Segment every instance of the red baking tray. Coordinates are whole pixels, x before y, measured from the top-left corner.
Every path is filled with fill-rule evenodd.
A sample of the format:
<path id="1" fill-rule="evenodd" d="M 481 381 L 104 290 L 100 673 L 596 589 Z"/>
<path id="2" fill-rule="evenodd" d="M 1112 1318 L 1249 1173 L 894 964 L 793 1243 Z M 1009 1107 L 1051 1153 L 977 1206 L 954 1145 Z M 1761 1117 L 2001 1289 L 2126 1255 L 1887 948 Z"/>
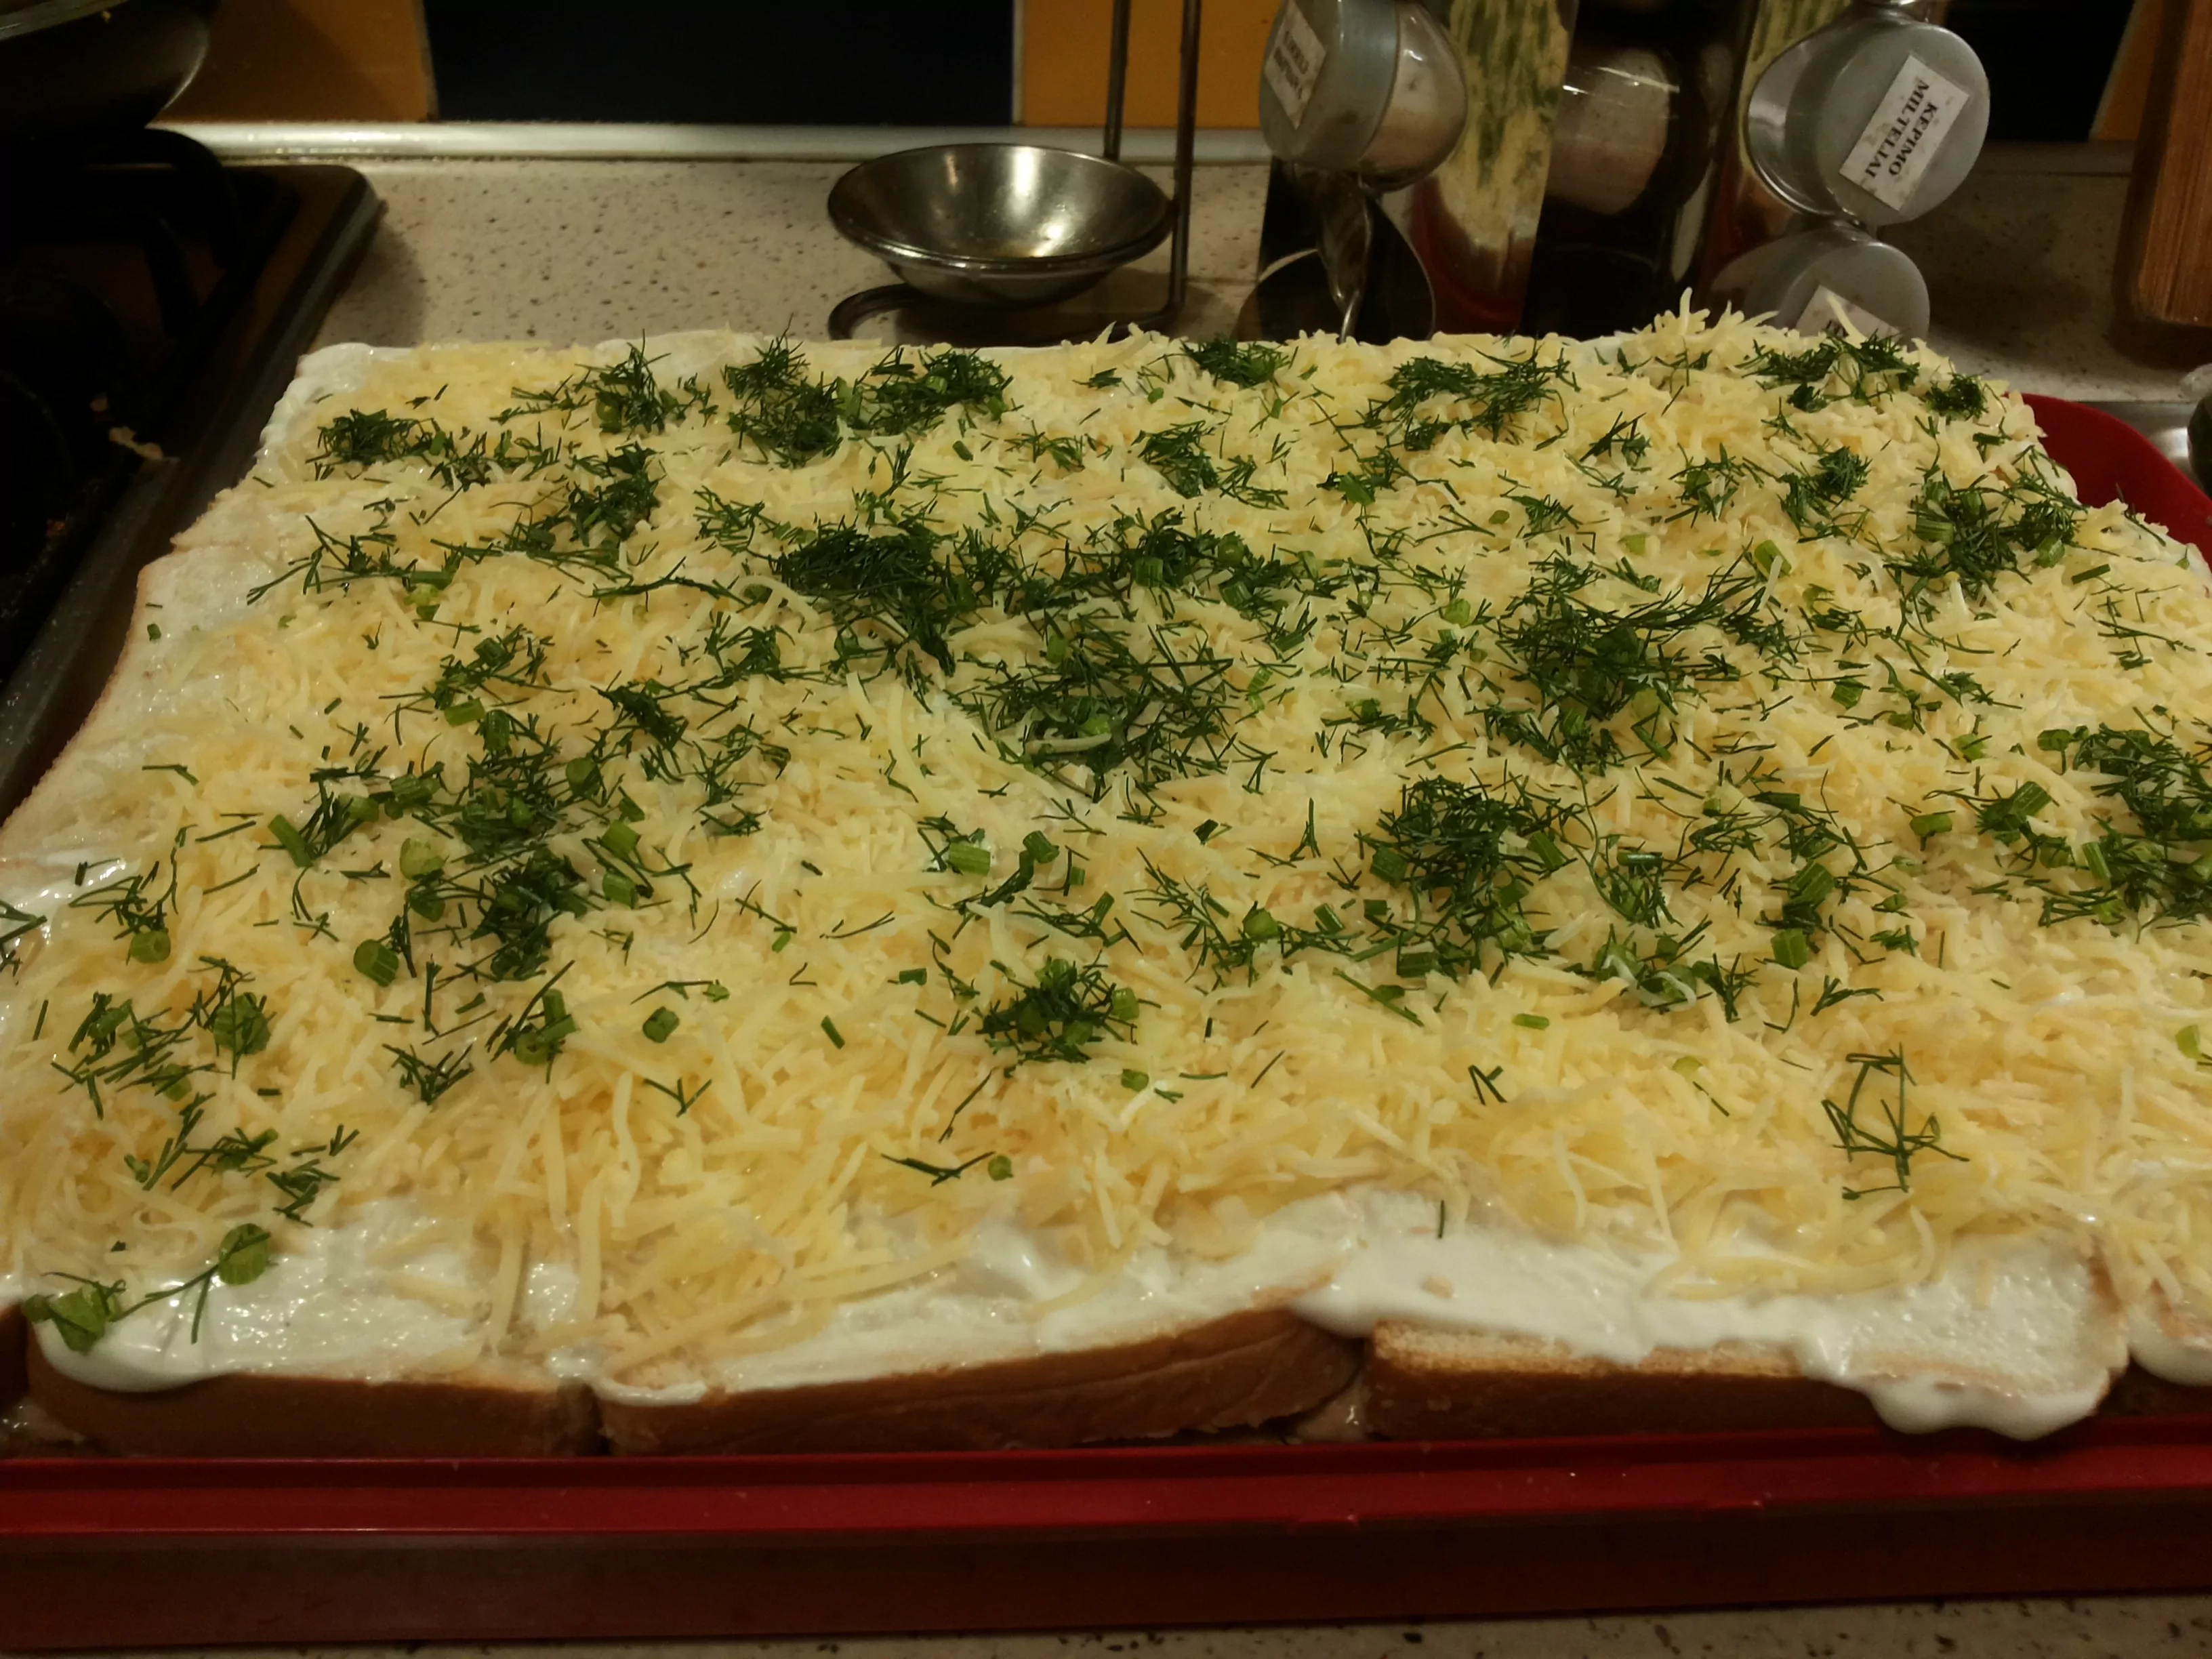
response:
<path id="1" fill-rule="evenodd" d="M 363 1462 L 125 1461 L 0 1462 L 0 1644 L 10 1649 L 378 1638 L 619 1638 L 1102 1626 L 1438 1616 L 1938 1595 L 2179 1589 L 2212 1585 L 2212 1418 L 2103 1419 L 2033 1448 L 1961 1433 L 1917 1440 L 1873 1429 L 1434 1444 L 1164 1447 L 1035 1453 Z"/>
<path id="2" fill-rule="evenodd" d="M 2122 499 L 2131 510 L 2212 558 L 2212 500 L 2179 471 L 2138 431 L 2109 412 L 2059 398 L 2031 393 L 2024 395 L 2044 432 L 2047 449 L 2072 476 L 2081 500 L 2092 507 Z"/>
<path id="3" fill-rule="evenodd" d="M 1032 1453 L 478 1461 L 0 1460 L 0 1648 L 357 1640 L 618 1638 L 1006 1629 L 1442 1616 L 1905 1596 L 2212 1589 L 2212 1416 L 2103 1418 L 2029 1446 L 1966 1432 L 1914 1438 L 1871 1428 L 1433 1444 L 1171 1446 Z M 2052 449 L 2094 505 L 2114 498 L 2212 552 L 2212 504 L 2130 428 L 2095 410 L 2032 397 Z"/>

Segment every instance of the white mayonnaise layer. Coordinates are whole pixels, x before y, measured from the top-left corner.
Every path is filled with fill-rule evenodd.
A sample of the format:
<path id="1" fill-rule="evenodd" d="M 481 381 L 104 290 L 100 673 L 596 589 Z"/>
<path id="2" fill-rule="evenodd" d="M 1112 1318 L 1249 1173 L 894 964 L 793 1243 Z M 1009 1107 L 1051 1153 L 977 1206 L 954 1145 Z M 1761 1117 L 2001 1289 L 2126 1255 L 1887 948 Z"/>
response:
<path id="1" fill-rule="evenodd" d="M 1971 1242 L 1928 1284 L 1845 1296 L 1682 1294 L 1657 1288 L 1673 1259 L 1548 1241 L 1509 1224 L 1449 1225 L 1439 1238 L 1433 1201 L 1411 1193 L 1371 1190 L 1302 1201 L 1267 1220 L 1249 1250 L 1222 1261 L 1146 1249 L 1087 1296 L 1083 1272 L 1007 1220 L 987 1222 L 967 1260 L 909 1285 L 840 1305 L 820 1329 L 787 1345 L 641 1381 L 605 1374 L 604 1354 L 582 1346 L 556 1352 L 547 1370 L 631 1403 L 684 1403 L 714 1392 L 785 1388 L 907 1373 L 1133 1342 L 1255 1306 L 1283 1304 L 1337 1334 L 1361 1337 L 1388 1319 L 1551 1340 L 1581 1355 L 1633 1365 L 1659 1348 L 1703 1350 L 1729 1341 L 1786 1352 L 1808 1376 L 1864 1393 L 1893 1426 L 1917 1432 L 1967 1424 L 2029 1438 L 2090 1414 L 2130 1352 L 2177 1382 L 2212 1382 L 2212 1357 L 2136 1317 L 2127 1332 L 2093 1268 L 2055 1239 Z M 378 1377 L 455 1370 L 484 1352 L 483 1304 L 465 1255 L 422 1227 L 403 1200 L 379 1200 L 339 1225 L 303 1231 L 253 1285 L 212 1287 L 196 1341 L 188 1295 L 123 1319 L 89 1355 L 71 1354 L 47 1326 L 37 1328 L 46 1357 L 65 1374 L 111 1390 L 152 1391 L 228 1370 L 283 1370 Z M 530 1269 L 522 1300 L 522 1322 L 543 1329 L 567 1317 L 575 1280 L 566 1263 L 547 1261 Z"/>
<path id="2" fill-rule="evenodd" d="M 1672 1257 L 1626 1257 L 1591 1245 L 1553 1243 L 1516 1227 L 1477 1224 L 1439 1229 L 1436 1204 L 1415 1193 L 1372 1191 L 1364 1195 L 1360 1245 L 1328 1286 L 1293 1304 L 1303 1316 L 1342 1335 L 1365 1335 L 1385 1319 L 1508 1334 L 1559 1342 L 1579 1355 L 1632 1365 L 1662 1348 L 1701 1351 L 1728 1341 L 1784 1350 L 1808 1376 L 1865 1393 L 1892 1426 L 1916 1432 L 1972 1424 L 2022 1438 L 2045 1434 L 2092 1413 L 2129 1355 L 2118 1316 L 2087 1263 L 2057 1241 L 2026 1239 L 1972 1243 L 1955 1251 L 1940 1278 L 1902 1288 L 1840 1296 L 1684 1294 L 1655 1288 Z"/>
<path id="3" fill-rule="evenodd" d="M 89 1352 L 68 1350 L 51 1323 L 33 1326 L 43 1355 L 58 1371 L 88 1385 L 118 1392 L 152 1392 L 227 1372 L 279 1370 L 376 1379 L 449 1373 L 474 1362 L 483 1351 L 484 1299 L 467 1253 L 433 1238 L 403 1200 L 363 1205 L 343 1226 L 307 1229 L 285 1244 L 263 1276 L 244 1285 L 210 1285 L 203 1310 L 197 1289 L 140 1310 L 113 1323 Z"/>
<path id="4" fill-rule="evenodd" d="M 2172 1333 L 2151 1309 L 2137 1305 L 2129 1310 L 2127 1335 L 2133 1358 L 2148 1370 L 2166 1381 L 2186 1386 L 2212 1386 L 2212 1348 L 2199 1341 L 2190 1341 Z"/>
<path id="5" fill-rule="evenodd" d="M 1358 1224 L 1354 1206 L 1334 1194 L 1288 1206 L 1262 1225 L 1251 1248 L 1225 1261 L 1195 1258 L 1155 1248 L 1139 1250 L 1097 1288 L 1045 1241 L 1001 1218 L 985 1222 L 967 1259 L 924 1279 L 836 1307 L 823 1327 L 795 1342 L 689 1370 L 684 1379 L 648 1386 L 600 1375 L 597 1354 L 569 1351 L 554 1358 L 556 1375 L 587 1377 L 603 1395 L 634 1403 L 683 1403 L 714 1392 L 787 1388 L 877 1377 L 1129 1344 L 1206 1323 L 1252 1308 L 1280 1304 L 1324 1283 L 1352 1251 Z M 547 1292 L 546 1322 L 563 1316 L 557 1275 L 531 1285 Z"/>

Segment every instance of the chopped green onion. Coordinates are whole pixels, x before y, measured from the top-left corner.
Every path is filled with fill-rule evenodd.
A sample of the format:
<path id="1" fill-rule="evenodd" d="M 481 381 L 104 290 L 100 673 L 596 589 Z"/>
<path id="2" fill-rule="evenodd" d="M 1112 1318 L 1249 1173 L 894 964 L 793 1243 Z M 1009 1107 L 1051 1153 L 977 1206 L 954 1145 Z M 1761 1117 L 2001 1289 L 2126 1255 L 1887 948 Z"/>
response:
<path id="1" fill-rule="evenodd" d="M 224 1285 L 242 1285 L 259 1279 L 270 1266 L 270 1234 L 256 1224 L 245 1224 L 228 1231 L 219 1243 L 215 1273 Z"/>
<path id="2" fill-rule="evenodd" d="M 980 876 L 988 874 L 993 859 L 988 848 L 972 842 L 959 841 L 950 843 L 945 848 L 943 856 L 944 866 L 957 872 L 969 876 Z"/>
<path id="3" fill-rule="evenodd" d="M 271 818 L 269 827 L 276 842 L 289 856 L 295 866 L 301 868 L 310 867 L 314 861 L 314 855 L 301 831 L 281 814 Z"/>
<path id="4" fill-rule="evenodd" d="M 364 978 L 376 981 L 376 984 L 392 984 L 400 975 L 400 954 L 378 938 L 365 938 L 354 950 L 354 965 Z"/>
<path id="5" fill-rule="evenodd" d="M 243 1057 L 259 1053 L 266 1049 L 272 1032 L 264 1000 L 250 994 L 237 994 L 218 1006 L 209 1020 L 208 1030 L 217 1048 Z"/>
<path id="6" fill-rule="evenodd" d="M 1814 862 L 1806 866 L 1793 877 L 1786 890 L 1792 902 L 1817 907 L 1833 890 L 1837 882 L 1833 873 L 1824 866 Z"/>
<path id="7" fill-rule="evenodd" d="M 656 1043 L 664 1043 L 680 1024 L 679 1016 L 672 1010 L 664 1006 L 657 1007 L 644 1021 L 641 1028 L 644 1036 Z"/>

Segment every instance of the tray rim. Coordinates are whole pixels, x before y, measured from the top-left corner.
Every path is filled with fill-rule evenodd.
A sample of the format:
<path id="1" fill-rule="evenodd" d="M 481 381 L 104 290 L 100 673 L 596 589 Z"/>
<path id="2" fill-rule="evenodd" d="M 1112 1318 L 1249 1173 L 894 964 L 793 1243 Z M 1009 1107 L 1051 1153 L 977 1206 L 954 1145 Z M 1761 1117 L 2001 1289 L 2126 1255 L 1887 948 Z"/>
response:
<path id="1" fill-rule="evenodd" d="M 21 1458 L 0 1462 L 0 1546 L 76 1540 L 356 1537 L 695 1538 L 806 1542 L 1007 1533 L 1041 1537 L 1111 1533 L 1457 1525 L 1835 1509 L 1877 1510 L 2069 1502 L 2212 1499 L 2212 1416 L 2098 1419 L 2041 1443 L 2011 1443 L 1972 1430 L 1917 1437 L 1877 1429 L 1729 1431 L 1537 1440 L 1081 1448 L 1065 1450 L 580 1458 L 325 1460 Z"/>

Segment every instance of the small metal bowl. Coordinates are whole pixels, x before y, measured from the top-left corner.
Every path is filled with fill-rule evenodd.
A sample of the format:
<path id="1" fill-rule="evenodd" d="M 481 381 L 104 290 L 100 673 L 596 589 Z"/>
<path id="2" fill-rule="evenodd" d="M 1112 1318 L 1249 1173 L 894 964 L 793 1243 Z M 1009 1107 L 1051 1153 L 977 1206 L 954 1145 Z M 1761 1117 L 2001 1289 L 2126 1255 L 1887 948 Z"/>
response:
<path id="1" fill-rule="evenodd" d="M 1158 246 L 1171 228 L 1171 205 L 1166 192 L 1133 167 L 1074 151 L 1024 144 L 961 143 L 915 149 L 876 158 L 852 168 L 832 187 L 828 205 L 834 225 L 848 239 L 882 258 L 908 285 L 932 297 L 968 305 L 1040 306 L 1077 294 Z"/>

